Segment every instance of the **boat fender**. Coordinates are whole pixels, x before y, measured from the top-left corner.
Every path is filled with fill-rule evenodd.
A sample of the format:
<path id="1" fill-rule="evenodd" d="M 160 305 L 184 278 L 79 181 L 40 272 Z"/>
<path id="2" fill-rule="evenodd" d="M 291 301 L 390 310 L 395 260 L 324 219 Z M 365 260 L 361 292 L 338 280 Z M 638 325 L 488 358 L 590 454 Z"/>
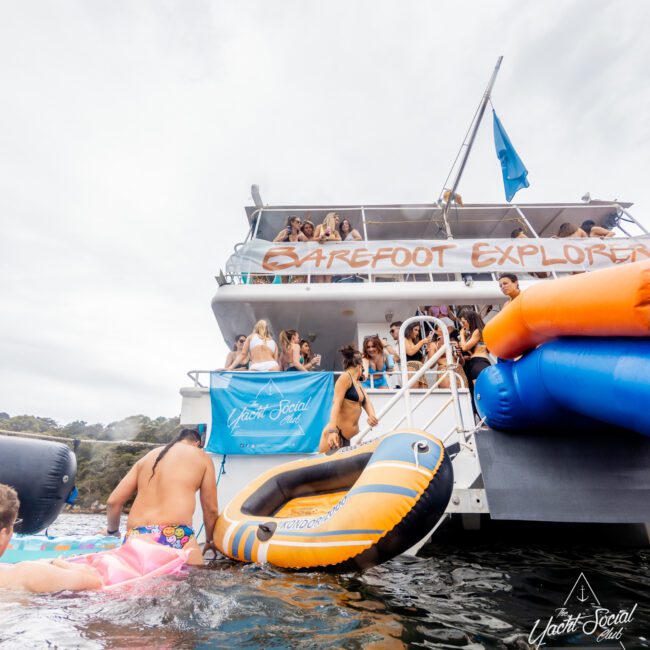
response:
<path id="1" fill-rule="evenodd" d="M 58 516 L 73 491 L 77 468 L 75 454 L 64 444 L 41 440 L 4 436 L 0 436 L 0 483 L 11 486 L 17 491 L 20 502 L 19 518 L 23 522 L 15 527 L 15 533 L 34 534 L 47 528 Z"/>

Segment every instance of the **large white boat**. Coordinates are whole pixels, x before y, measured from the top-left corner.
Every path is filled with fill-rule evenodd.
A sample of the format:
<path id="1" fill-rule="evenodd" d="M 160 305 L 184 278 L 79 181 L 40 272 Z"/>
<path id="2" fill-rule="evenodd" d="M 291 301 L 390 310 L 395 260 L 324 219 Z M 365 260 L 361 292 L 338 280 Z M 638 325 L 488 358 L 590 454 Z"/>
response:
<path id="1" fill-rule="evenodd" d="M 237 335 L 250 333 L 257 320 L 266 319 L 276 337 L 281 329 L 296 329 L 322 357 L 320 372 L 341 372 L 339 348 L 352 341 L 361 349 L 366 335 L 375 334 L 390 341 L 389 323 L 413 319 L 432 322 L 434 318 L 424 315 L 424 306 L 472 306 L 495 314 L 505 301 L 497 280 L 499 272 L 516 272 L 522 289 L 538 282 L 552 282 L 560 276 L 648 257 L 649 249 L 648 231 L 630 214 L 630 203 L 590 200 L 569 204 L 464 204 L 376 205 L 264 205 L 255 191 L 256 205 L 245 208 L 250 230 L 245 241 L 236 245 L 230 259 L 218 273 L 212 308 L 224 341 L 230 348 Z M 434 360 L 421 369 L 428 388 L 409 387 L 417 378 L 397 370 L 389 389 L 368 389 L 381 421 L 371 432 L 362 417 L 360 438 L 381 435 L 406 422 L 439 436 L 453 460 L 454 488 L 447 512 L 462 521 L 464 528 L 478 528 L 482 519 L 615 524 L 644 524 L 650 520 L 650 439 L 640 435 L 585 435 L 566 430 L 515 436 L 488 429 L 475 419 L 468 388 L 439 388 L 440 372 Z M 247 453 L 243 454 L 213 454 L 221 508 L 256 475 L 296 456 Z M 361 235 L 361 241 L 272 243 L 291 215 L 319 224 L 330 212 L 348 220 Z M 212 429 L 210 374 L 215 369 L 194 369 L 189 372 L 190 384 L 182 388 L 182 423 L 205 424 L 212 437 L 221 433 Z M 587 220 L 616 232 L 615 238 L 555 239 L 561 223 L 581 224 Z M 526 239 L 510 236 L 520 227 Z"/>

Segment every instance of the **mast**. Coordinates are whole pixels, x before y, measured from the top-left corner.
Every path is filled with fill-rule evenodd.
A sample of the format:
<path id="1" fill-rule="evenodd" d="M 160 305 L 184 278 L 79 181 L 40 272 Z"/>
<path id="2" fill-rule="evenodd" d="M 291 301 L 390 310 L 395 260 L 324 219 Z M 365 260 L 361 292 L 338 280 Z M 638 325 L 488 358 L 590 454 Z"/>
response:
<path id="1" fill-rule="evenodd" d="M 503 56 L 499 56 L 495 67 L 487 87 L 482 98 L 472 123 L 470 124 L 469 135 L 469 140 L 467 134 L 447 179 L 448 181 L 450 177 L 459 155 L 463 148 L 466 147 L 465 151 L 447 201 L 443 208 L 443 214 L 442 212 L 447 239 L 453 239 L 447 216 L 451 204 L 453 200 L 464 170 L 479 127 L 486 109 L 487 104 L 490 99 L 492 89 L 499 71 Z M 445 191 L 447 180 L 444 187 L 443 192 Z"/>

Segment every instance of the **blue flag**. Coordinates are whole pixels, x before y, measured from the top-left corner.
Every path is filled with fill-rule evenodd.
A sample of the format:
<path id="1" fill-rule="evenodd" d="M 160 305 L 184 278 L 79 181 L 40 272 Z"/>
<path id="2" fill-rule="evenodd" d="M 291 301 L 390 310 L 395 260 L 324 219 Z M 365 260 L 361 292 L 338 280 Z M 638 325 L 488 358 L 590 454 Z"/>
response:
<path id="1" fill-rule="evenodd" d="M 212 410 L 212 428 L 206 451 L 222 454 L 262 454 L 313 453 L 317 450 L 322 430 L 328 422 L 333 399 L 333 375 L 328 372 L 212 372 L 210 389 Z"/>
<path id="2" fill-rule="evenodd" d="M 510 202 L 517 191 L 530 186 L 527 178 L 528 172 L 526 168 L 515 150 L 503 126 L 493 109 L 493 120 L 495 147 L 497 155 L 501 163 L 505 193 L 507 201 Z"/>

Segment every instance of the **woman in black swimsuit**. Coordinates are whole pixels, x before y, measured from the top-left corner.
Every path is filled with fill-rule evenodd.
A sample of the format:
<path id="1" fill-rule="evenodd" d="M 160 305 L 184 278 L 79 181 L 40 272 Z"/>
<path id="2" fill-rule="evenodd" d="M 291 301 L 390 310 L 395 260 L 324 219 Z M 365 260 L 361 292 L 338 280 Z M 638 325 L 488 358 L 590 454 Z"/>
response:
<path id="1" fill-rule="evenodd" d="M 337 379 L 334 390 L 334 399 L 331 411 L 330 420 L 323 431 L 319 447 L 319 453 L 350 445 L 350 439 L 359 432 L 359 420 L 362 408 L 366 411 L 368 423 L 373 427 L 377 425 L 378 421 L 372 404 L 361 384 L 363 367 L 363 358 L 361 353 L 350 345 L 342 349 L 344 371 Z"/>
<path id="2" fill-rule="evenodd" d="M 460 340 L 459 344 L 460 348 L 464 354 L 469 355 L 469 359 L 464 363 L 464 368 L 469 384 L 468 386 L 470 391 L 474 412 L 477 413 L 474 398 L 474 385 L 480 373 L 492 364 L 487 347 L 483 339 L 483 331 L 485 324 L 477 312 L 471 309 L 464 309 L 459 315 L 462 327 L 460 331 Z"/>

